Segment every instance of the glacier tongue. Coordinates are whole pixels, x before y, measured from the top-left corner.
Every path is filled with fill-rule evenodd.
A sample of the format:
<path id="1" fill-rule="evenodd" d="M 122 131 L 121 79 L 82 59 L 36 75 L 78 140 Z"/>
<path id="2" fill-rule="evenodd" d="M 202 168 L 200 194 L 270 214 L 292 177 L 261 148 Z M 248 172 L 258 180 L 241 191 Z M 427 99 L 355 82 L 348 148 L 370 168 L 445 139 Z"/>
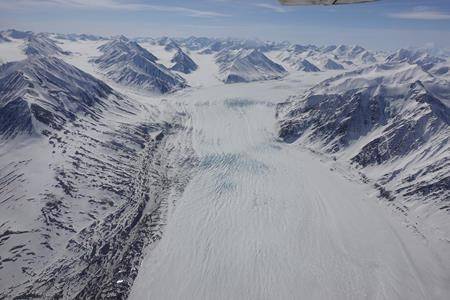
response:
<path id="1" fill-rule="evenodd" d="M 130 299 L 379 299 L 396 299 L 399 295 L 406 299 L 441 299 L 450 292 L 447 264 L 440 261 L 420 237 L 401 225 L 396 218 L 378 202 L 376 192 L 353 176 L 351 171 L 338 170 L 332 162 L 291 145 L 276 143 L 276 121 L 274 117 L 273 96 L 277 89 L 269 91 L 258 85 L 260 97 L 250 96 L 244 91 L 255 90 L 251 85 L 240 90 L 224 89 L 194 94 L 179 101 L 192 114 L 194 138 L 193 146 L 200 160 L 198 170 L 169 216 L 162 240 L 149 252 L 142 265 Z"/>

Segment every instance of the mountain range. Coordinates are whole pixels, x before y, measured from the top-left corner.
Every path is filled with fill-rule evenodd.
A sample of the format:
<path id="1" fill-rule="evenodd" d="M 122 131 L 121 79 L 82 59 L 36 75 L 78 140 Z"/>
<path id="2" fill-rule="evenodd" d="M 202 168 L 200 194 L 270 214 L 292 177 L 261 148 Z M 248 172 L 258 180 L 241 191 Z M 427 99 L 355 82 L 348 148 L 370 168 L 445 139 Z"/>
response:
<path id="1" fill-rule="evenodd" d="M 288 193 L 297 186 L 297 177 L 290 174 L 326 172 L 342 172 L 340 176 L 377 192 L 377 198 L 413 220 L 406 224 L 433 246 L 434 240 L 449 241 L 450 225 L 448 221 L 450 190 L 450 53 L 433 49 L 402 49 L 389 53 L 346 45 L 319 46 L 267 41 L 194 37 L 128 38 L 124 36 L 104 37 L 87 34 L 34 33 L 29 31 L 5 30 L 0 33 L 0 298 L 126 299 L 130 294 L 146 253 L 157 246 L 165 231 L 170 216 L 177 216 L 178 205 L 206 223 L 213 217 L 230 225 L 228 232 L 235 233 L 235 219 L 248 210 L 247 221 L 261 211 L 264 218 L 254 220 L 285 220 L 265 210 L 275 202 L 279 211 L 292 211 L 299 202 L 318 219 L 333 210 L 317 203 L 323 200 L 322 191 L 310 190 L 311 208 Z M 311 153 L 327 163 L 316 168 L 296 170 L 303 152 Z M 185 193 L 199 195 L 211 190 L 207 204 L 199 208 L 186 202 Z M 267 200 L 256 188 L 262 181 L 271 186 Z M 218 211 L 203 214 L 210 205 Z M 285 186 L 286 190 L 274 191 L 275 185 Z M 236 203 L 242 194 L 250 200 Z M 313 155 L 304 165 L 316 163 Z M 231 204 L 233 213 L 221 210 Z M 298 185 L 307 190 L 309 185 L 299 181 Z M 297 201 L 288 205 L 284 196 Z M 223 200 L 221 195 L 234 195 Z"/>

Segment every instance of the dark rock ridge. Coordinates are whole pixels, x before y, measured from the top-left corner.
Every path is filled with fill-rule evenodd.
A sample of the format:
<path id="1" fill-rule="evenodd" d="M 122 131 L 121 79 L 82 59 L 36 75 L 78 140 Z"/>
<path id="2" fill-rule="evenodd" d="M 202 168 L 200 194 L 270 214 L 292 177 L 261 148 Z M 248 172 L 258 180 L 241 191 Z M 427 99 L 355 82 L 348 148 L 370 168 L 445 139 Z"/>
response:
<path id="1" fill-rule="evenodd" d="M 180 49 L 179 49 L 172 59 L 171 62 L 175 64 L 171 67 L 171 70 L 178 71 L 183 73 L 188 74 L 196 70 L 197 70 L 198 66 L 185 52 Z"/>
<path id="2" fill-rule="evenodd" d="M 307 60 L 306 59 L 302 59 L 304 60 L 299 61 L 297 65 L 297 70 L 307 72 L 320 72 L 321 70 L 316 66 Z"/>
<path id="3" fill-rule="evenodd" d="M 344 66 L 331 59 L 328 59 L 324 65 L 324 68 L 328 70 L 343 70 L 345 69 Z"/>

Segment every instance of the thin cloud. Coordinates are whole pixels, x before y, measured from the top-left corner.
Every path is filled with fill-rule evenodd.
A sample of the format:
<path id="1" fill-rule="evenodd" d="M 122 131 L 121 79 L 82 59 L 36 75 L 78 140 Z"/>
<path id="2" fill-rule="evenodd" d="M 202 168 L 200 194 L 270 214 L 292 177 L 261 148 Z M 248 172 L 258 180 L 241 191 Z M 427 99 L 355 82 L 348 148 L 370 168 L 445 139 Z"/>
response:
<path id="1" fill-rule="evenodd" d="M 31 8 L 45 6 L 50 6 L 66 8 L 86 9 L 107 10 L 138 11 L 148 11 L 167 12 L 178 13 L 193 17 L 228 17 L 229 15 L 213 11 L 199 10 L 180 6 L 158 5 L 135 3 L 127 3 L 114 0 L 37 0 L 17 0 L 13 1 L 7 0 L 0 0 L 0 9 L 8 9 L 10 10 Z"/>
<path id="2" fill-rule="evenodd" d="M 442 20 L 450 20 L 450 13 L 445 12 L 430 8 L 426 7 L 416 7 L 416 8 L 410 11 L 401 12 L 388 14 L 389 17 L 394 18 L 400 19 L 421 20 L 429 20 L 433 21 Z"/>
<path id="3" fill-rule="evenodd" d="M 278 5 L 274 5 L 266 3 L 255 3 L 254 5 L 258 7 L 268 9 L 278 13 L 284 13 L 288 11 L 288 10 Z"/>

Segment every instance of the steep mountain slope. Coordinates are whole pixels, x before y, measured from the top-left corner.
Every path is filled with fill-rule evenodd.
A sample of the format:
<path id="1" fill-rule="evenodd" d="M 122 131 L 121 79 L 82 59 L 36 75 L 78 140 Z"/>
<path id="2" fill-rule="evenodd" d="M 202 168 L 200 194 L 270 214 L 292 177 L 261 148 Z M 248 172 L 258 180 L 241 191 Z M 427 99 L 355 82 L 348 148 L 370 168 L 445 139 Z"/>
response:
<path id="1" fill-rule="evenodd" d="M 298 62 L 296 66 L 297 70 L 307 72 L 320 72 L 320 69 L 306 59 L 303 59 Z"/>
<path id="2" fill-rule="evenodd" d="M 264 80 L 279 79 L 286 75 L 286 70 L 281 66 L 272 61 L 259 51 L 254 49 L 252 50 L 225 50 L 216 55 L 216 61 L 220 67 L 220 76 L 225 83 L 229 83 L 246 82 Z"/>
<path id="3" fill-rule="evenodd" d="M 279 135 L 285 142 L 294 142 L 299 140 L 322 152 L 329 152 L 348 160 L 364 169 L 366 173 L 397 195 L 409 198 L 419 199 L 425 195 L 429 199 L 448 200 L 450 192 L 448 188 L 449 176 L 448 162 L 450 150 L 449 140 L 450 134 L 450 109 L 441 98 L 441 95 L 448 95 L 449 83 L 435 78 L 418 66 L 404 63 L 398 64 L 379 65 L 344 74 L 327 80 L 313 88 L 303 97 L 293 101 L 283 109 Z M 428 171 L 421 173 L 419 167 Z"/>
<path id="4" fill-rule="evenodd" d="M 183 50 L 179 48 L 175 54 L 171 61 L 171 62 L 175 64 L 171 67 L 171 70 L 178 71 L 183 73 L 188 74 L 196 70 L 197 70 L 198 66 Z"/>
<path id="5" fill-rule="evenodd" d="M 106 76 L 119 83 L 124 85 L 137 87 L 160 93 L 166 93 L 175 91 L 182 88 L 186 87 L 185 79 L 172 72 L 164 66 L 156 62 L 157 58 L 149 52 L 140 46 L 135 42 L 131 41 L 124 37 L 119 37 L 100 47 L 99 50 L 103 52 L 101 56 L 92 60 L 99 68 L 105 72 Z"/>
<path id="6" fill-rule="evenodd" d="M 344 66 L 331 59 L 327 59 L 323 65 L 324 68 L 328 70 L 343 70 L 345 69 Z"/>
<path id="7" fill-rule="evenodd" d="M 61 130 L 66 122 L 76 120 L 78 113 L 95 119 L 99 119 L 102 111 L 107 105 L 105 101 L 110 95 L 114 95 L 116 99 L 121 99 L 118 95 L 113 93 L 112 89 L 102 82 L 57 58 L 53 57 L 35 56 L 19 62 L 9 63 L 0 67 L 0 133 L 5 137 L 13 137 L 24 133 L 28 134 L 39 133 L 41 129 L 48 127 Z"/>
<path id="8" fill-rule="evenodd" d="M 137 100 L 120 94 L 104 83 L 58 58 L 34 55 L 23 61 L 5 64 L 0 67 L 0 125 L 2 137 L 0 154 L 0 298 L 42 298 L 84 299 L 93 297 L 119 299 L 126 298 L 137 272 L 136 267 L 142 258 L 144 247 L 159 239 L 169 196 L 177 196 L 183 189 L 196 158 L 190 149 L 190 132 L 185 132 L 184 123 L 188 121 L 181 112 L 168 108 L 167 116 L 158 117 L 163 107 L 144 106 Z"/>

